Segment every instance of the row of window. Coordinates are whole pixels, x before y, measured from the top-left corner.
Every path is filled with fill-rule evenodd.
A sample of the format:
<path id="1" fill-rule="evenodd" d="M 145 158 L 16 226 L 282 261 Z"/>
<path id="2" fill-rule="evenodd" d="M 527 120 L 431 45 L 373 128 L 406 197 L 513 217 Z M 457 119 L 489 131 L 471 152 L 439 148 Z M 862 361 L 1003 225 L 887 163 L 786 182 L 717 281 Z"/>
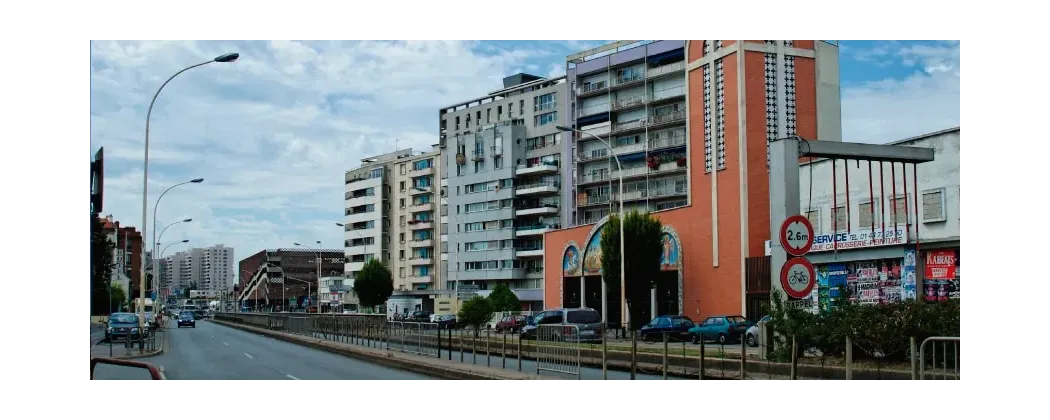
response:
<path id="1" fill-rule="evenodd" d="M 845 231 L 854 226 L 864 227 L 871 226 L 881 227 L 884 223 L 892 226 L 905 225 L 914 221 L 915 206 L 913 193 L 885 199 L 886 210 L 881 212 L 882 201 L 878 198 L 873 202 L 868 199 L 859 202 L 854 209 L 847 210 L 844 198 L 836 208 L 829 208 L 831 213 L 826 226 L 821 226 L 820 209 L 803 210 L 816 232 Z M 944 188 L 924 191 L 921 195 L 921 215 L 923 223 L 945 222 L 947 218 L 945 204 Z M 856 219 L 856 223 L 851 222 Z"/>

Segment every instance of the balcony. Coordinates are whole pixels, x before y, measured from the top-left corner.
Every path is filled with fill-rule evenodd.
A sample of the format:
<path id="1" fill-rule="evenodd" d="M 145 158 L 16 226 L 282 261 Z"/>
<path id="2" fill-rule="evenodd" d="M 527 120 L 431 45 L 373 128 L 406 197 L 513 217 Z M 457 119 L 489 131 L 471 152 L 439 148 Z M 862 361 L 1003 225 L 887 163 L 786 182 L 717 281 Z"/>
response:
<path id="1" fill-rule="evenodd" d="M 655 127 L 677 123 L 684 121 L 686 117 L 685 111 L 678 111 L 660 115 L 649 116 L 647 123 L 648 127 Z"/>
<path id="2" fill-rule="evenodd" d="M 433 188 L 430 186 L 412 186 L 408 192 L 410 196 L 425 194 L 429 194 L 433 193 Z"/>
<path id="3" fill-rule="evenodd" d="M 414 169 L 409 172 L 409 176 L 414 177 L 432 175 L 434 174 L 433 166 L 425 168 L 419 169 Z"/>
<path id="4" fill-rule="evenodd" d="M 578 161 L 584 161 L 606 159 L 610 157 L 608 154 L 608 149 L 603 146 L 597 149 L 586 151 L 582 151 L 578 153 Z M 643 152 L 646 148 L 644 143 L 636 143 L 632 144 L 613 146 L 613 153 L 618 155 Z"/>
<path id="5" fill-rule="evenodd" d="M 484 154 L 483 150 L 481 151 L 476 150 L 471 152 L 473 162 L 474 161 L 483 161 L 484 159 Z"/>
<path id="6" fill-rule="evenodd" d="M 685 130 L 673 130 L 659 133 L 651 133 L 648 141 L 650 150 L 673 147 L 685 146 L 686 142 Z"/>
<path id="7" fill-rule="evenodd" d="M 608 84 L 605 80 L 595 83 L 585 84 L 577 89 L 577 97 L 581 98 L 588 97 L 596 96 L 606 92 L 608 88 Z"/>
<path id="8" fill-rule="evenodd" d="M 630 97 L 618 98 L 613 101 L 612 108 L 613 111 L 637 107 L 645 104 L 647 99 L 645 95 L 635 95 Z"/>
<path id="9" fill-rule="evenodd" d="M 522 196 L 537 195 L 557 193 L 559 190 L 560 185 L 556 182 L 540 182 L 538 183 L 534 183 L 517 186 L 515 190 L 517 196 Z"/>
<path id="10" fill-rule="evenodd" d="M 433 282 L 433 277 L 429 275 L 425 275 L 415 276 L 416 275 L 407 277 L 407 282 L 414 284 L 428 284 Z"/>
<path id="11" fill-rule="evenodd" d="M 352 286 L 348 285 L 339 284 L 337 285 L 332 285 L 328 286 L 329 290 L 333 292 L 349 292 L 353 291 Z"/>
<path id="12" fill-rule="evenodd" d="M 685 86 L 677 86 L 679 87 L 667 88 L 652 92 L 649 97 L 650 102 L 660 102 L 675 99 L 683 98 L 685 95 Z"/>
<path id="13" fill-rule="evenodd" d="M 553 204 L 540 204 L 535 207 L 523 208 L 519 208 L 515 210 L 515 216 L 549 215 L 556 214 L 558 213 L 558 207 Z"/>
<path id="14" fill-rule="evenodd" d="M 610 109 L 609 103 L 604 103 L 602 104 L 597 104 L 578 108 L 577 118 L 580 118 L 592 115 L 608 112 Z"/>
<path id="15" fill-rule="evenodd" d="M 641 72 L 625 77 L 614 77 L 613 80 L 612 87 L 617 88 L 635 85 L 641 83 L 645 81 L 644 75 Z"/>
<path id="16" fill-rule="evenodd" d="M 434 210 L 434 202 L 426 202 L 428 203 L 413 204 L 408 207 L 408 211 L 412 213 L 418 212 L 429 211 Z"/>
<path id="17" fill-rule="evenodd" d="M 413 257 L 408 260 L 408 264 L 412 266 L 429 266 L 434 264 L 432 258 L 426 257 L 428 258 L 418 257 Z"/>
<path id="18" fill-rule="evenodd" d="M 541 247 L 535 247 L 533 248 L 528 248 L 524 249 L 520 248 L 517 249 L 515 255 L 517 257 L 542 257 L 544 253 L 544 249 Z"/>
<path id="19" fill-rule="evenodd" d="M 421 240 L 409 240 L 406 245 L 410 248 L 416 248 L 433 247 L 433 239 L 423 239 Z"/>
<path id="20" fill-rule="evenodd" d="M 412 220 L 407 221 L 410 230 L 428 230 L 433 228 L 433 224 L 432 221 Z"/>
<path id="21" fill-rule="evenodd" d="M 538 113 L 542 112 L 553 111 L 556 107 L 556 102 L 548 102 L 542 103 L 534 104 L 534 112 Z"/>
<path id="22" fill-rule="evenodd" d="M 532 166 L 522 165 L 517 165 L 515 172 L 516 175 L 529 175 L 546 174 L 557 173 L 559 170 L 559 165 L 557 161 L 553 162 L 541 162 Z"/>
<path id="23" fill-rule="evenodd" d="M 652 79 L 671 74 L 679 73 L 685 71 L 685 60 L 657 67 L 649 68 L 646 73 L 647 78 Z"/>
<path id="24" fill-rule="evenodd" d="M 645 120 L 636 120 L 620 123 L 614 123 L 610 132 L 610 134 L 615 134 L 627 132 L 629 131 L 642 129 L 646 127 L 647 121 Z"/>
<path id="25" fill-rule="evenodd" d="M 582 175 L 577 182 L 580 184 L 613 180 L 618 180 L 620 176 L 620 171 L 598 171 L 596 172 Z M 622 175 L 625 179 L 636 176 L 643 176 L 650 172 L 647 167 L 643 166 L 639 167 L 626 168 L 622 171 Z"/>
<path id="26" fill-rule="evenodd" d="M 456 162 L 458 165 L 462 165 L 466 163 L 466 158 L 464 153 L 457 153 L 456 156 Z"/>
<path id="27" fill-rule="evenodd" d="M 534 236 L 543 234 L 551 230 L 560 228 L 560 226 L 556 224 L 537 224 L 535 225 L 519 226 L 515 228 L 516 237 Z"/>
<path id="28" fill-rule="evenodd" d="M 599 127 L 592 128 L 581 130 L 584 132 L 596 136 L 601 136 L 609 134 L 611 130 L 611 124 L 609 124 Z M 581 135 L 578 137 L 593 139 L 589 136 L 585 135 Z"/>
<path id="29" fill-rule="evenodd" d="M 497 157 L 502 156 L 502 146 L 500 145 L 495 145 L 490 147 L 492 156 Z M 498 142 L 502 142 L 502 138 L 497 138 L 496 141 Z"/>

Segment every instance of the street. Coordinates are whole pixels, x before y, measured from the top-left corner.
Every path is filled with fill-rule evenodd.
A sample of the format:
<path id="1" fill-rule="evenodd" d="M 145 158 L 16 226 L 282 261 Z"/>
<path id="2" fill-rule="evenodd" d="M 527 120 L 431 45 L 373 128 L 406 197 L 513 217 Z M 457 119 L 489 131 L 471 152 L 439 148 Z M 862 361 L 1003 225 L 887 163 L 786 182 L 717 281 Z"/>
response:
<path id="1" fill-rule="evenodd" d="M 169 344 L 164 354 L 151 358 L 137 359 L 161 367 L 168 380 L 188 379 L 193 380 L 311 380 L 409 380 L 432 379 L 426 376 L 397 370 L 318 350 L 308 348 L 219 325 L 204 320 L 196 322 L 196 328 L 175 328 L 173 321 L 167 331 Z M 95 379 L 148 379 L 148 373 L 140 369 L 100 365 L 95 372 Z"/>

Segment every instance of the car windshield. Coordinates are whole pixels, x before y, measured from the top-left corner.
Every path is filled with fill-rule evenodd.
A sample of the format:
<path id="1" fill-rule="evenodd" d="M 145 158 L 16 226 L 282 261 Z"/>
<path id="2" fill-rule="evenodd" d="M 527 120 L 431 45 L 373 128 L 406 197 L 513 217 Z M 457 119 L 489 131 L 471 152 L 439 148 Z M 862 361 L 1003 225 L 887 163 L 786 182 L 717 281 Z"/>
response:
<path id="1" fill-rule="evenodd" d="M 734 323 L 744 323 L 748 321 L 743 317 L 739 316 L 729 316 L 727 317 L 726 317 L 729 322 Z"/>
<path id="2" fill-rule="evenodd" d="M 191 319 L 193 318 L 193 314 L 188 312 L 184 312 L 180 313 L 180 318 L 183 319 Z"/>
<path id="3" fill-rule="evenodd" d="M 137 317 L 132 314 L 113 314 L 110 318 L 110 323 L 137 323 Z"/>
<path id="4" fill-rule="evenodd" d="M 576 324 L 591 323 L 596 323 L 601 322 L 601 318 L 599 314 L 595 311 L 576 311 L 568 311 L 566 322 Z"/>

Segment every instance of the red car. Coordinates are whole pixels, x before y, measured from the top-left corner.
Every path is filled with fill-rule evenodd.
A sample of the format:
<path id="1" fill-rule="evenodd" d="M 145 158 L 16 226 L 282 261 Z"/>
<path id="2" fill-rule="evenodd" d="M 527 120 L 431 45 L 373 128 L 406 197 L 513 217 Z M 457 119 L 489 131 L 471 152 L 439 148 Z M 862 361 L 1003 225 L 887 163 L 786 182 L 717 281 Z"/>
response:
<path id="1" fill-rule="evenodd" d="M 495 327 L 495 331 L 498 333 L 505 331 L 516 333 L 527 324 L 528 318 L 524 315 L 509 315 L 500 320 Z"/>

